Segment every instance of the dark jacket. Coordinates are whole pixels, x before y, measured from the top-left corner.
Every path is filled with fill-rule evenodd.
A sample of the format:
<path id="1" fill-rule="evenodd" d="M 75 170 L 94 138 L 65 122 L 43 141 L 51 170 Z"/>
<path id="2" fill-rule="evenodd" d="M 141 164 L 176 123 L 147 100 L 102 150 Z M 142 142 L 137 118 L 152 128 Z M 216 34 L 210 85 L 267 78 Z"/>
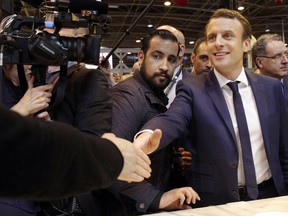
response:
<path id="1" fill-rule="evenodd" d="M 12 198 L 24 198 L 38 200 L 46 200 L 54 198 L 64 197 L 87 192 L 93 190 L 107 187 L 115 180 L 122 170 L 123 163 L 123 159 L 118 149 L 113 143 L 108 140 L 90 136 L 80 132 L 72 127 L 65 124 L 41 120 L 29 117 L 20 117 L 19 115 L 0 106 L 0 167 L 1 171 L 0 186 L 0 196 Z M 89 172 L 85 169 L 82 167 L 89 167 Z"/>
<path id="2" fill-rule="evenodd" d="M 134 136 L 141 127 L 148 121 L 158 114 L 166 111 L 167 98 L 163 91 L 155 92 L 145 81 L 139 72 L 135 72 L 133 76 L 115 85 L 111 90 L 113 101 L 113 107 L 112 130 L 117 136 L 133 141 Z M 139 183 L 130 183 L 118 182 L 112 186 L 114 189 L 124 195 L 130 198 L 133 207 L 129 206 L 131 215 L 133 211 L 146 212 L 148 209 L 153 210 L 158 210 L 159 202 L 169 178 L 169 172 L 171 164 L 171 150 L 169 146 L 158 153 L 150 155 L 150 157 L 152 164 L 152 176 L 146 181 Z"/>

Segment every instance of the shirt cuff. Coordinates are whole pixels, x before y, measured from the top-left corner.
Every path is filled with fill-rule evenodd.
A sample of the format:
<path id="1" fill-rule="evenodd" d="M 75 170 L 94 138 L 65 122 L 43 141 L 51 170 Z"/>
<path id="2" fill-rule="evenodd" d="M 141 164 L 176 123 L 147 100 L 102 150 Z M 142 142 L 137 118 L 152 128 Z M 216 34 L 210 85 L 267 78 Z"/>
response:
<path id="1" fill-rule="evenodd" d="M 137 132 L 135 136 L 134 137 L 134 142 L 136 138 L 140 135 L 145 132 L 147 132 L 152 134 L 153 132 L 153 130 L 149 129 L 144 129 L 144 130 Z"/>

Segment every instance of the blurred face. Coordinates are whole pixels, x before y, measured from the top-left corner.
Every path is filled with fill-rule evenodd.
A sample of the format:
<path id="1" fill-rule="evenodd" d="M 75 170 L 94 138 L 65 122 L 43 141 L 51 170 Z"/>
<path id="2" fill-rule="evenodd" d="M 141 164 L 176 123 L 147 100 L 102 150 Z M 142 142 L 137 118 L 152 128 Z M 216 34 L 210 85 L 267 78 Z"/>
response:
<path id="1" fill-rule="evenodd" d="M 287 60 L 288 55 L 288 51 L 285 45 L 282 41 L 270 41 L 267 43 L 266 50 L 266 57 L 257 57 L 256 60 L 258 66 L 261 74 L 273 77 L 280 79 L 285 76 L 288 75 L 288 58 Z"/>
<path id="2" fill-rule="evenodd" d="M 191 56 L 191 61 L 193 64 L 193 73 L 198 74 L 205 73 L 203 72 L 208 72 L 212 67 L 211 63 L 208 56 L 207 47 L 206 42 L 202 42 L 198 48 L 197 53 L 192 53 Z"/>
<path id="3" fill-rule="evenodd" d="M 220 73 L 227 78 L 234 80 L 240 73 L 242 68 L 243 62 L 243 53 L 248 51 L 250 46 L 250 39 L 242 39 L 243 32 L 243 28 L 241 24 L 237 19 L 219 18 L 215 18 L 210 21 L 208 25 L 206 30 L 207 42 L 207 47 L 209 58 L 212 64 L 216 69 Z"/>
<path id="4" fill-rule="evenodd" d="M 138 55 L 139 61 L 141 65 L 140 72 L 148 84 L 154 89 L 161 90 L 165 89 L 171 80 L 174 70 L 176 66 L 177 62 L 178 42 L 173 42 L 169 40 L 164 40 L 157 36 L 151 39 L 149 48 L 145 55 L 141 50 Z"/>

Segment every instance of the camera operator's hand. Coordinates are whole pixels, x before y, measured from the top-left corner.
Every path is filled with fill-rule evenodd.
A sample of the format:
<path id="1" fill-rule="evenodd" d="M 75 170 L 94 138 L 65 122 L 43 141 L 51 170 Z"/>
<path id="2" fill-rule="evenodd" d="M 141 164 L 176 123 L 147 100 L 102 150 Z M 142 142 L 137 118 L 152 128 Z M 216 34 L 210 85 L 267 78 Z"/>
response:
<path id="1" fill-rule="evenodd" d="M 118 148 L 122 154 L 124 161 L 123 169 L 118 177 L 119 180 L 122 180 L 130 182 L 134 181 L 135 182 L 139 182 L 143 180 L 145 179 L 143 178 L 149 178 L 150 176 L 151 171 L 150 164 L 151 163 L 149 158 L 145 153 L 130 142 L 124 139 L 118 138 L 112 133 L 106 133 L 101 137 L 107 139 L 113 142 Z"/>
<path id="2" fill-rule="evenodd" d="M 33 87 L 34 78 L 32 77 L 28 82 L 28 88 L 24 95 L 18 103 L 10 109 L 16 112 L 17 112 L 23 116 L 27 116 L 32 115 L 37 112 L 48 107 L 49 105 L 50 100 L 51 96 L 51 91 L 53 87 L 51 84 L 39 86 L 34 88 Z"/>

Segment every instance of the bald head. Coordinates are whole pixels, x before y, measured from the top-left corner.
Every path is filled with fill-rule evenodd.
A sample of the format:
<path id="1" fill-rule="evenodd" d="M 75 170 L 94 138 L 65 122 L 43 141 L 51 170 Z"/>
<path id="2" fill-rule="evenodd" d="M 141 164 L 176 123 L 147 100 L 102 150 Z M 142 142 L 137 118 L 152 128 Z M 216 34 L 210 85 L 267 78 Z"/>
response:
<path id="1" fill-rule="evenodd" d="M 163 25 L 157 28 L 158 29 L 162 29 L 167 30 L 174 34 L 178 41 L 180 45 L 180 51 L 178 57 L 178 62 L 177 66 L 181 64 L 182 63 L 185 52 L 185 38 L 182 32 L 172 26 L 168 25 Z"/>
<path id="2" fill-rule="evenodd" d="M 180 44 L 184 44 L 185 46 L 185 38 L 182 32 L 172 26 L 168 25 L 163 25 L 157 28 L 158 29 L 163 29 L 167 30 L 171 32 L 175 35 L 177 39 Z"/>

